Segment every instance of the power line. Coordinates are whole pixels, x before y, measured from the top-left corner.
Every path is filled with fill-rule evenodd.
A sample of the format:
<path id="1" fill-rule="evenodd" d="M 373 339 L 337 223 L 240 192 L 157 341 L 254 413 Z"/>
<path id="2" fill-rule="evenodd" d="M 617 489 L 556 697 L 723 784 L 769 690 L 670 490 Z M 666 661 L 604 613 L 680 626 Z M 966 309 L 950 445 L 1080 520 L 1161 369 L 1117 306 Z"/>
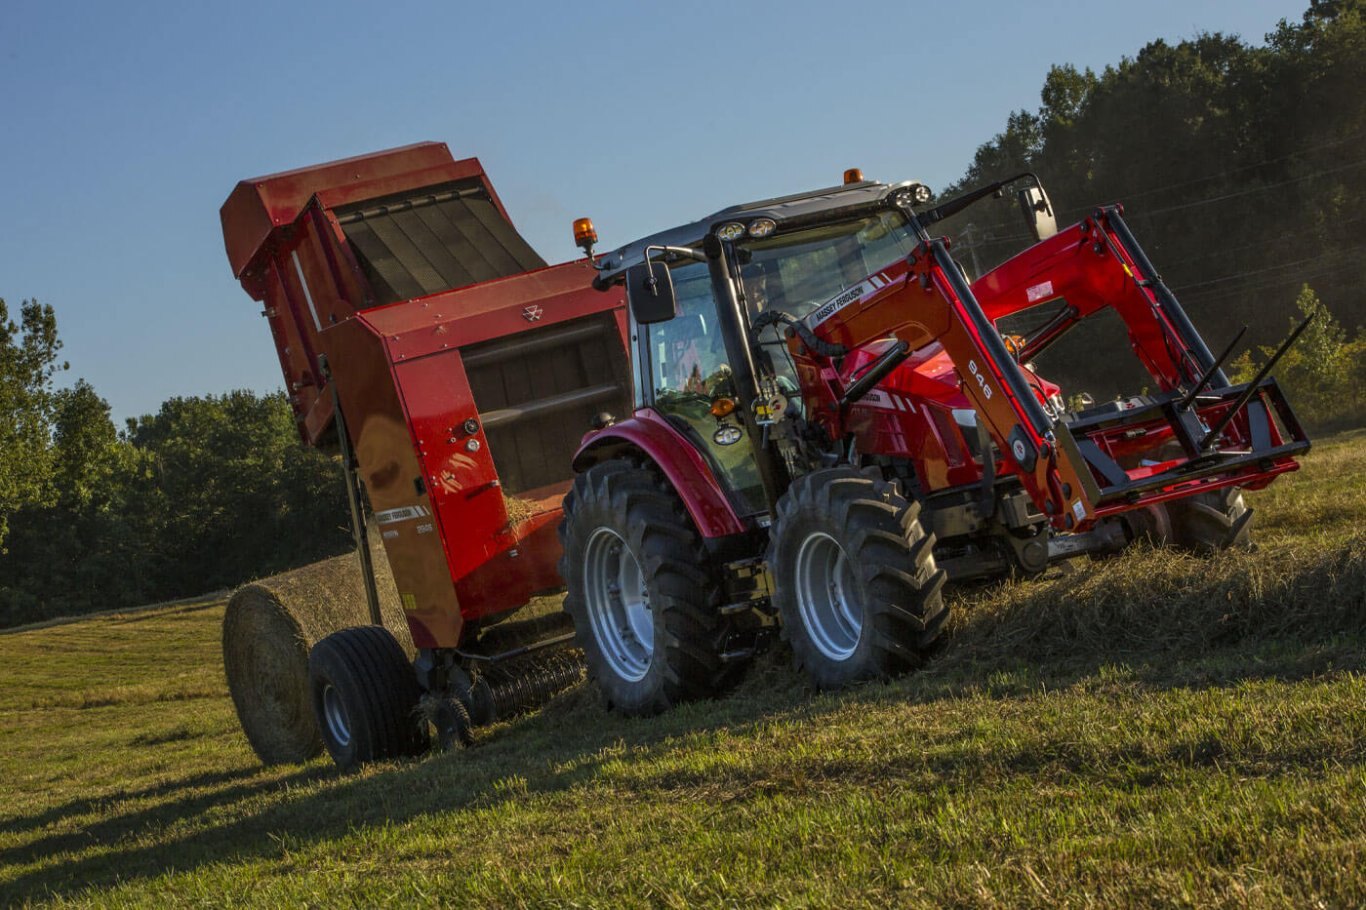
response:
<path id="1" fill-rule="evenodd" d="M 1242 297 L 1254 296 L 1271 290 L 1299 284 L 1311 283 L 1337 277 L 1355 270 L 1360 264 L 1355 261 L 1345 261 L 1307 272 L 1264 279 L 1254 284 L 1232 288 L 1222 288 L 1199 291 L 1183 297 L 1187 302 L 1204 308 L 1221 301 Z"/>
<path id="2" fill-rule="evenodd" d="M 1366 164 L 1366 158 L 1339 167 L 1321 171 L 1273 184 L 1264 185 L 1204 199 L 1159 209 L 1138 211 L 1133 214 L 1136 216 L 1149 217 L 1170 212 L 1188 209 L 1283 187 L 1352 169 Z"/>
<path id="3" fill-rule="evenodd" d="M 1283 270 L 1328 258 L 1340 258 L 1350 254 L 1350 251 L 1332 250 L 1310 257 L 1270 266 L 1260 269 L 1229 274 L 1221 277 L 1170 288 L 1174 292 L 1180 291 L 1184 292 L 1270 272 Z"/>
<path id="4" fill-rule="evenodd" d="M 1230 247 L 1214 250 L 1208 253 L 1168 263 L 1163 263 L 1164 268 L 1171 269 L 1194 262 L 1219 256 L 1231 255 L 1233 253 L 1265 246 L 1272 243 L 1280 243 L 1293 238 L 1300 237 L 1302 232 L 1290 231 L 1284 233 L 1235 247 Z M 1366 216 L 1356 218 L 1344 221 L 1337 221 L 1333 223 L 1335 228 L 1340 229 L 1366 221 Z"/>
<path id="5" fill-rule="evenodd" d="M 1230 176 L 1296 158 L 1302 157 L 1310 153 L 1360 139 L 1366 137 L 1366 129 L 1356 133 L 1279 157 L 1201 177 L 1194 178 L 1176 183 L 1134 192 L 1125 192 L 1115 197 L 1129 200 Z M 1091 206 L 1084 206 L 1067 210 L 1067 213 L 1087 211 Z"/>
<path id="6" fill-rule="evenodd" d="M 1219 249 L 1197 256 L 1171 262 L 1161 263 L 1161 269 L 1165 271 L 1194 262 L 1281 242 L 1296 237 L 1301 236 L 1301 232 L 1286 232 L 1282 234 L 1234 247 Z M 984 235 L 978 231 L 982 239 L 974 243 L 963 245 L 962 250 L 981 249 L 1023 241 L 1032 241 L 1032 236 L 1025 234 L 993 235 L 988 233 Z M 1345 221 L 1334 222 L 1335 227 L 1340 229 L 1366 221 L 1366 215 Z M 1141 212 L 1134 214 L 1145 214 Z"/>

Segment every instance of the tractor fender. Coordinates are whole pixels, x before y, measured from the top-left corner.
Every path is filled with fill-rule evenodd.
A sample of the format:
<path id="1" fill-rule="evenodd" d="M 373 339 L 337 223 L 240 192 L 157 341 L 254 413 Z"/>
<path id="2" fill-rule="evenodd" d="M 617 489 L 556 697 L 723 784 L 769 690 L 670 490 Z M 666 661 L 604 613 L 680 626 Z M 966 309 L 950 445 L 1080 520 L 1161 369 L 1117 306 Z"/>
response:
<path id="1" fill-rule="evenodd" d="M 578 474 L 604 460 L 629 454 L 643 456 L 657 467 L 683 502 L 695 526 L 704 538 L 719 538 L 741 533 L 746 528 L 727 499 L 712 469 L 690 441 L 664 419 L 648 411 L 640 411 L 631 417 L 586 435 L 573 460 L 573 468 Z"/>

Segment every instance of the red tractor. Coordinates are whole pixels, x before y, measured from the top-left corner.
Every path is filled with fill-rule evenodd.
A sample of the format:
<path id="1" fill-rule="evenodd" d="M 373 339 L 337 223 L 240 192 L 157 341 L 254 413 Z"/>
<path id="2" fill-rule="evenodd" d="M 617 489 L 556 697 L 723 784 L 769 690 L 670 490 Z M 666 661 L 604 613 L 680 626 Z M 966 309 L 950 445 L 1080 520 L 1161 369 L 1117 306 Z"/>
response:
<path id="1" fill-rule="evenodd" d="M 1238 491 L 1259 489 L 1295 467 L 1310 444 L 1277 384 L 1265 371 L 1249 384 L 1232 386 L 1221 368 L 1235 346 L 1214 357 L 1125 224 L 1120 206 L 1106 206 L 1059 233 L 1039 180 L 1027 173 L 930 206 L 930 191 L 919 183 L 882 184 L 853 175 L 841 186 L 724 209 L 701 221 L 646 237 L 598 259 L 596 288 L 627 290 L 634 386 L 633 414 L 621 420 L 602 413 L 573 460 L 578 476 L 563 506 L 561 571 L 578 639 L 608 703 L 627 713 L 648 713 L 722 690 L 780 625 L 801 667 L 823 689 L 915 668 L 935 643 L 947 615 L 941 593 L 945 580 L 1042 572 L 1057 559 L 1114 552 L 1143 537 L 1203 552 L 1249 543 L 1251 513 Z M 1032 360 L 1080 322 L 1107 309 L 1118 315 L 1155 391 L 1092 407 L 1068 405 L 1066 391 L 1035 373 Z M 1013 188 L 1037 243 L 973 282 L 930 229 L 936 222 Z M 1037 318 L 1026 335 L 1003 335 L 998 322 L 1026 311 Z M 596 236 L 583 221 L 575 231 L 590 256 Z"/>

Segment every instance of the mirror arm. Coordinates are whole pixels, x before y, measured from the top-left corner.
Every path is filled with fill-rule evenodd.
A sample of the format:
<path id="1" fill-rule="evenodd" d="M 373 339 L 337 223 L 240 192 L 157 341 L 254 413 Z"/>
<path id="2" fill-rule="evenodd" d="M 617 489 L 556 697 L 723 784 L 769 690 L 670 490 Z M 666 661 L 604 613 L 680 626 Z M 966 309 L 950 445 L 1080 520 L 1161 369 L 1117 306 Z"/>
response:
<path id="1" fill-rule="evenodd" d="M 1022 172 L 1006 179 L 992 183 L 952 199 L 917 216 L 922 225 L 927 226 L 954 215 L 983 198 L 993 195 L 1012 183 L 1025 178 L 1031 179 L 1035 186 L 1041 186 L 1039 179 L 1033 172 Z"/>

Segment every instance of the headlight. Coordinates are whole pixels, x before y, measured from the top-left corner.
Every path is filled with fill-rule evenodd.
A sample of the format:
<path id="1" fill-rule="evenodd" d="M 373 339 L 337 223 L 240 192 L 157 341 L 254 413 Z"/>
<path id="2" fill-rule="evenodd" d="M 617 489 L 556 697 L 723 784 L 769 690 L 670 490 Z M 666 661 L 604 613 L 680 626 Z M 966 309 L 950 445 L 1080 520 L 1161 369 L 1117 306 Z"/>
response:
<path id="1" fill-rule="evenodd" d="M 715 235 L 721 240 L 727 242 L 733 242 L 743 237 L 746 233 L 746 229 L 745 225 L 739 222 L 730 222 L 722 225 L 715 230 Z"/>
<path id="2" fill-rule="evenodd" d="M 930 189 L 925 185 L 917 183 L 897 191 L 893 198 L 893 203 L 899 207 L 907 208 L 916 205 L 927 203 L 932 195 Z"/>
<path id="3" fill-rule="evenodd" d="M 748 229 L 749 236 L 756 239 L 766 237 L 772 234 L 776 229 L 776 224 L 772 219 L 766 218 L 758 218 L 750 223 Z"/>

